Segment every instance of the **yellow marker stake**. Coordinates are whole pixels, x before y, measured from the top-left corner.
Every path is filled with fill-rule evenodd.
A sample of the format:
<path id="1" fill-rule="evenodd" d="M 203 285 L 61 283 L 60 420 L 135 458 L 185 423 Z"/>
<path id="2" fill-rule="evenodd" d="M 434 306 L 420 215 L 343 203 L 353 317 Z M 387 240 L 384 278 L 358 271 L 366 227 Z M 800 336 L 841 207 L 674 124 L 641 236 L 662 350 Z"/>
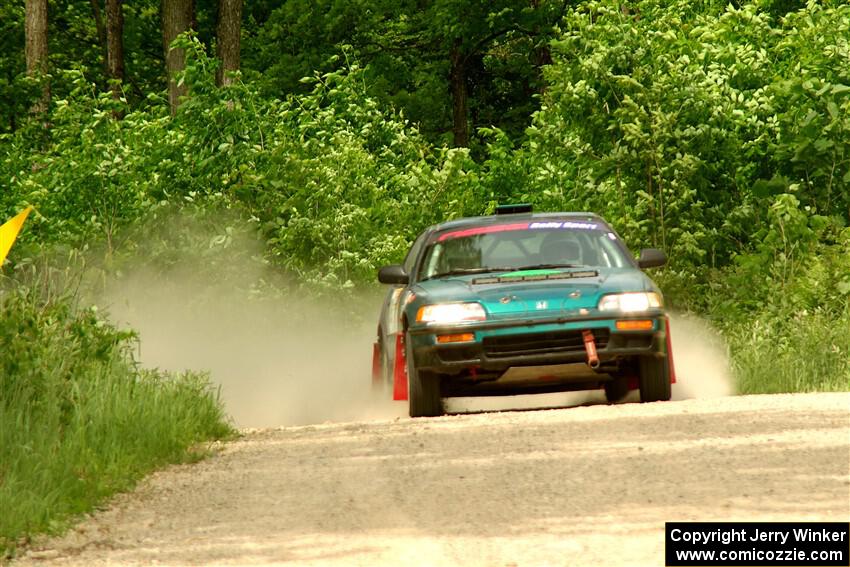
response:
<path id="1" fill-rule="evenodd" d="M 2 266 L 19 232 L 32 208 L 30 205 L 22 212 L 1 226 L 0 227 L 0 267 Z"/>

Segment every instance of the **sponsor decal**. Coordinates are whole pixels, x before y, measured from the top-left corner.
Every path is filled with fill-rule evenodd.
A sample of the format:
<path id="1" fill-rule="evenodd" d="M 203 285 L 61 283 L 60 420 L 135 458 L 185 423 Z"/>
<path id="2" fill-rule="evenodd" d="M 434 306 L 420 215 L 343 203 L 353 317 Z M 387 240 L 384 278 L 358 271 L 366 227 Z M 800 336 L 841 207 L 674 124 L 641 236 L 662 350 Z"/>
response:
<path id="1" fill-rule="evenodd" d="M 441 242 L 450 239 L 466 237 L 492 233 L 525 230 L 556 230 L 560 229 L 569 230 L 596 230 L 601 226 L 597 223 L 574 221 L 540 221 L 536 222 L 530 222 L 502 224 L 498 224 L 468 228 L 442 233 L 437 237 L 437 241 Z"/>
<path id="2" fill-rule="evenodd" d="M 544 222 L 533 222 L 529 224 L 528 229 L 568 229 L 591 230 L 595 230 L 600 226 L 596 223 L 565 221 L 548 221 Z"/>

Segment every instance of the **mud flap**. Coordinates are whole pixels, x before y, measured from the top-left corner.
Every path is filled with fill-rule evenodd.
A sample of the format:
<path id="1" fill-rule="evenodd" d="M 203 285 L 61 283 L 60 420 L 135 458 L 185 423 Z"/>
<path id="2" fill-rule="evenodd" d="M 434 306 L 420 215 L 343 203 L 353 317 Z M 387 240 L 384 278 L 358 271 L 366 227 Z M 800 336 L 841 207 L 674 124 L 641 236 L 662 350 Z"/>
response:
<path id="1" fill-rule="evenodd" d="M 673 353 L 672 349 L 670 328 L 669 317 L 665 317 L 666 344 L 667 358 L 669 367 L 669 371 L 670 383 L 672 384 L 676 383 L 676 376 L 673 357 Z"/>
<path id="2" fill-rule="evenodd" d="M 404 333 L 399 332 L 396 336 L 396 350 L 393 374 L 393 400 L 400 401 L 404 401 L 408 400 L 408 383 L 406 357 L 404 339 Z"/>
<path id="3" fill-rule="evenodd" d="M 665 316 L 665 333 L 666 349 L 669 373 L 670 383 L 673 384 L 677 381 L 676 377 L 672 351 L 669 318 Z M 635 390 L 639 389 L 639 381 L 637 376 L 629 376 L 628 381 L 630 390 Z"/>
<path id="4" fill-rule="evenodd" d="M 373 343 L 372 368 L 372 372 L 371 376 L 372 386 L 377 388 L 382 384 L 382 373 L 381 347 L 379 342 Z"/>

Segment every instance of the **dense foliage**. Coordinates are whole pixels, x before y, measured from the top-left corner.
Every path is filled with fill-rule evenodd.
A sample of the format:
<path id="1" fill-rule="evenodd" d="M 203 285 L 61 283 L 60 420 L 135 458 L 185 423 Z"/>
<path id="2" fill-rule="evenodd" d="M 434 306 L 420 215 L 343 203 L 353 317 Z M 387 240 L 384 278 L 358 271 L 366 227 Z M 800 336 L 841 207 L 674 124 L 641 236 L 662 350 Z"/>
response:
<path id="1" fill-rule="evenodd" d="M 84 0 L 61 0 L 56 21 L 65 22 L 51 44 L 53 98 L 48 116 L 30 117 L 26 110 L 39 89 L 24 75 L 20 53 L 22 8 L 1 7 L 0 99 L 4 110 L 0 146 L 0 214 L 6 219 L 29 203 L 37 207 L 4 273 L 18 280 L 45 250 L 84 249 L 103 273 L 117 272 L 141 256 L 166 268 L 191 254 L 201 259 L 196 268 L 220 275 L 229 269 L 209 252 L 228 247 L 238 234 L 252 234 L 263 244 L 259 255 L 233 250 L 286 276 L 274 291 L 293 285 L 314 293 L 372 285 L 376 267 L 399 260 L 420 228 L 443 219 L 490 212 L 496 203 L 530 201 L 540 210 L 592 210 L 605 215 L 633 247 L 658 246 L 667 250 L 671 265 L 656 273 L 672 306 L 708 317 L 727 339 L 741 393 L 847 389 L 850 372 L 850 6 L 838 1 L 755 0 L 737 2 L 669 0 L 554 2 L 344 2 L 258 1 L 245 7 L 242 80 L 216 87 L 209 3 L 199 2 L 199 31 L 177 40 L 188 54 L 182 80 L 190 93 L 174 117 L 167 106 L 155 0 L 125 5 L 128 64 L 122 100 L 107 93 L 94 30 Z M 195 383 L 138 374 L 122 354 L 121 339 L 89 313 L 31 299 L 17 290 L 2 295 L 4 338 L 19 346 L 0 355 L 2 390 L 51 401 L 57 434 L 46 446 L 67 441 L 66 427 L 89 410 L 72 404 L 90 384 L 110 379 L 128 400 L 155 382 L 179 399 Z M 450 58 L 459 52 L 464 58 L 473 138 L 470 148 L 451 148 Z M 41 367 L 36 357 L 55 362 L 61 374 L 32 376 L 37 392 L 10 386 L 9 377 Z M 0 418 L 31 420 L 34 415 L 6 412 Z M 18 335 L 39 346 L 26 355 Z M 211 424 L 205 417 L 201 429 L 185 429 L 184 441 Z M 91 442 L 80 432 L 70 452 Z M 192 223 L 207 226 L 200 238 Z"/>
<path id="2" fill-rule="evenodd" d="M 332 0 L 290 0 L 273 9 L 261 25 L 251 29 L 246 45 L 246 78 L 255 79 L 264 94 L 307 92 L 299 84 L 300 79 L 317 71 L 326 72 L 338 68 L 334 61 L 341 45 L 352 49 L 366 65 L 367 88 L 370 95 L 399 109 L 432 141 L 451 142 L 452 103 L 447 82 L 451 74 L 451 52 L 456 48 L 463 58 L 473 125 L 496 125 L 518 137 L 527 125 L 529 116 L 537 107 L 536 95 L 542 87 L 541 66 L 548 62 L 548 43 L 555 35 L 555 25 L 568 6 L 565 1 L 467 0 L 442 0 L 425 3 L 406 0 L 363 0 L 344 2 Z"/>
<path id="3" fill-rule="evenodd" d="M 240 84 L 221 90 L 213 85 L 213 65 L 197 42 L 186 40 L 190 55 L 185 78 L 192 86 L 192 97 L 173 121 L 163 106 L 128 112 L 120 122 L 111 117 L 116 103 L 106 94 L 98 95 L 80 75 L 69 99 L 56 102 L 46 151 L 33 153 L 27 142 L 33 132 L 21 132 L 9 142 L 3 162 L 14 190 L 4 196 L 8 210 L 21 201 L 39 203 L 39 214 L 29 227 L 28 240 L 81 245 L 96 237 L 106 241 L 110 251 L 133 233 L 133 222 L 172 207 L 201 200 L 222 207 L 236 207 L 252 216 L 269 245 L 269 255 L 290 271 L 311 281 L 325 279 L 350 284 L 370 279 L 376 265 L 400 256 L 414 231 L 440 219 L 449 210 L 453 215 L 472 214 L 479 209 L 472 203 L 471 186 L 464 181 L 464 165 L 470 165 L 465 151 L 434 148 L 394 113 L 382 110 L 364 91 L 363 70 L 355 68 L 314 78 L 311 93 L 288 101 L 261 98 L 250 85 Z"/>
<path id="4" fill-rule="evenodd" d="M 558 39 L 552 43 L 542 104 L 522 137 L 494 127 L 480 130 L 481 156 L 435 144 L 375 91 L 383 62 L 360 63 L 363 47 L 347 47 L 321 65 L 302 49 L 294 69 L 329 66 L 298 82 L 301 93 L 282 98 L 269 94 L 275 71 L 245 70 L 246 80 L 221 89 L 214 84 L 216 63 L 196 36 L 180 39 L 189 56 L 182 80 L 191 94 L 175 117 L 170 117 L 160 92 L 149 92 L 144 102 L 115 101 L 82 69 L 53 73 L 68 95 L 54 98 L 49 125 L 29 120 L 1 140 L 0 169 L 8 189 L 0 195 L 0 209 L 10 213 L 28 202 L 39 208 L 23 244 L 103 245 L 109 256 L 117 249 L 137 247 L 139 221 L 171 215 L 175 207 L 228 209 L 245 218 L 267 244 L 267 259 L 304 282 L 351 286 L 370 280 L 377 266 L 401 257 L 412 236 L 425 225 L 449 217 L 487 212 L 493 203 L 527 199 L 543 209 L 587 209 L 603 213 L 634 246 L 664 247 L 673 260 L 660 277 L 677 306 L 709 314 L 727 329 L 759 312 L 785 326 L 791 314 L 822 312 L 828 317 L 845 317 L 850 281 L 848 221 L 850 198 L 850 6 L 813 2 L 800 10 L 775 2 L 750 2 L 739 6 L 667 0 L 644 0 L 625 10 L 612 0 L 593 0 L 564 11 Z M 460 4 L 440 4 L 423 14 L 406 5 L 391 33 L 391 4 L 349 14 L 342 4 L 323 12 L 264 4 L 247 13 L 249 20 L 266 10 L 253 33 L 291 39 L 320 28 L 330 33 L 328 41 L 315 43 L 326 57 L 344 40 L 365 45 L 364 34 L 438 37 Z M 532 23 L 506 5 L 499 16 L 479 14 L 488 25 L 463 31 L 470 36 Z M 247 60 L 260 56 L 249 40 Z M 297 33 L 291 19 L 309 27 Z M 412 12 L 429 22 L 411 22 Z"/>
<path id="5" fill-rule="evenodd" d="M 825 217 L 815 224 L 842 227 L 850 207 L 850 136 L 850 72 L 844 62 L 850 54 L 846 40 L 850 27 L 850 7 L 806 10 L 776 21 L 753 5 L 725 9 L 721 15 L 693 11 L 691 2 L 643 2 L 638 16 L 610 10 L 604 3 L 589 3 L 566 18 L 569 31 L 555 44 L 556 64 L 550 67 L 547 106 L 538 116 L 530 136 L 534 157 L 550 165 L 553 178 L 542 180 L 592 209 L 619 207 L 613 210 L 635 238 L 668 248 L 677 258 L 692 264 L 725 265 L 732 256 L 748 251 L 752 242 L 764 240 L 764 233 L 750 230 L 752 226 L 768 229 L 770 207 L 779 202 Z"/>
<path id="6" fill-rule="evenodd" d="M 587 3 L 567 15 L 563 37 L 552 45 L 556 62 L 548 68 L 549 90 L 515 167 L 506 173 L 509 187 L 522 186 L 528 197 L 552 208 L 564 205 L 605 212 L 632 244 L 661 246 L 673 257 L 672 266 L 662 276 L 668 295 L 678 306 L 707 313 L 726 332 L 738 366 L 741 391 L 784 391 L 824 385 L 846 389 L 848 374 L 846 330 L 850 321 L 850 135 L 850 6 L 825 7 L 817 3 L 779 18 L 756 3 L 713 9 L 695 8 L 692 2 L 641 1 L 638 10 L 627 14 L 604 1 Z M 808 354 L 817 358 L 818 371 L 799 359 Z M 764 381 L 767 372 L 776 380 Z"/>

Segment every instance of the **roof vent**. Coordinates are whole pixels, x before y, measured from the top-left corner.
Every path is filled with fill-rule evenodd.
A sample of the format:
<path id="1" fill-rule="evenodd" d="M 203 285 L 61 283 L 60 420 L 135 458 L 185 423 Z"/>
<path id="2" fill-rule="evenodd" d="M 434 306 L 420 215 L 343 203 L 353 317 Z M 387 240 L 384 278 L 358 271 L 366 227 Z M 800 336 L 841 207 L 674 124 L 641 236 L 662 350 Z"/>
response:
<path id="1" fill-rule="evenodd" d="M 500 205 L 496 207 L 495 212 L 496 215 L 512 214 L 525 213 L 531 213 L 533 210 L 533 206 L 530 204 L 524 203 L 526 204 L 516 204 Z"/>

